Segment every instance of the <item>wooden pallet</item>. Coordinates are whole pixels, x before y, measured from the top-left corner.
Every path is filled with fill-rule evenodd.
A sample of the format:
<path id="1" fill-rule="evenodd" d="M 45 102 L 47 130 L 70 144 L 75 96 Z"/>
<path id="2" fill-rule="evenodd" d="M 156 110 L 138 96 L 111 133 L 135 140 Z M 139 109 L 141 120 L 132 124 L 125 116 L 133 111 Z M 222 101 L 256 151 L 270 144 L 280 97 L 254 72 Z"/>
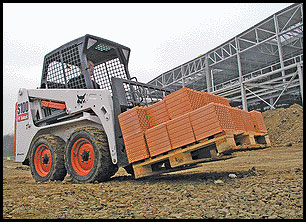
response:
<path id="1" fill-rule="evenodd" d="M 133 166 L 135 178 L 140 178 L 159 174 L 169 172 L 196 167 L 196 164 L 203 162 L 208 162 L 228 159 L 234 157 L 233 151 L 235 151 L 252 148 L 263 148 L 271 145 L 268 135 L 260 133 L 252 133 L 229 131 L 224 131 L 222 132 L 192 144 L 172 150 L 166 153 L 134 163 Z"/>
<path id="2" fill-rule="evenodd" d="M 237 132 L 233 134 L 235 139 L 236 145 L 233 150 L 250 149 L 255 148 L 259 148 L 270 147 L 271 145 L 271 143 L 269 137 L 266 133 L 261 133 L 249 132 L 237 133 Z"/>

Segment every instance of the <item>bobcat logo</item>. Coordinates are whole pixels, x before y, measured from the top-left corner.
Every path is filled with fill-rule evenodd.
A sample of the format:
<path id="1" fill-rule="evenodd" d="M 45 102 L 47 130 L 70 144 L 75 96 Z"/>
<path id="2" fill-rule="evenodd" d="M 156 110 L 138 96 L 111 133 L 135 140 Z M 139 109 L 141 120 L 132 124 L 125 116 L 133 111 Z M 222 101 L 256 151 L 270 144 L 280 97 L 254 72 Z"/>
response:
<path id="1" fill-rule="evenodd" d="M 82 104 L 85 103 L 85 97 L 86 93 L 82 96 L 77 95 L 77 102 L 78 104 Z"/>

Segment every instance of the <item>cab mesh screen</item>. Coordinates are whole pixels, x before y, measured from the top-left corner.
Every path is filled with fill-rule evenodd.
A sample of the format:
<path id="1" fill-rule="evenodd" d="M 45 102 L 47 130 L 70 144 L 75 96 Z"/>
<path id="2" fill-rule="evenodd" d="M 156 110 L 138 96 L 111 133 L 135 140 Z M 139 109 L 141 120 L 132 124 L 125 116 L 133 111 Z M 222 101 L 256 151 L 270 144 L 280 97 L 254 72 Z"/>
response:
<path id="1" fill-rule="evenodd" d="M 47 78 L 46 77 L 47 83 L 47 88 L 86 88 L 85 80 L 81 71 L 81 65 L 80 58 L 78 50 L 78 45 L 73 45 L 53 54 L 46 59 L 45 64 L 44 70 L 44 74 Z"/>
<path id="2" fill-rule="evenodd" d="M 127 76 L 123 65 L 118 58 L 114 58 L 116 59 L 113 59 L 98 65 L 94 67 L 94 80 L 98 85 L 99 83 L 100 88 L 107 89 L 111 92 L 111 77 L 113 77 L 127 79 Z"/>
<path id="3" fill-rule="evenodd" d="M 84 75 L 83 75 L 78 47 L 80 46 L 76 44 L 76 45 L 71 46 L 57 52 L 48 57 L 45 62 L 44 75 L 46 76 L 47 84 L 47 88 L 87 88 L 86 85 Z M 120 61 L 118 57 L 95 66 L 94 69 L 94 73 L 91 77 L 92 83 L 93 81 L 94 88 L 107 89 L 111 92 L 111 77 L 115 77 L 120 78 L 127 79 L 126 72 L 124 66 Z M 100 46 L 94 49 L 95 51 L 108 50 L 99 45 Z M 99 84 L 97 88 L 95 84 Z"/>

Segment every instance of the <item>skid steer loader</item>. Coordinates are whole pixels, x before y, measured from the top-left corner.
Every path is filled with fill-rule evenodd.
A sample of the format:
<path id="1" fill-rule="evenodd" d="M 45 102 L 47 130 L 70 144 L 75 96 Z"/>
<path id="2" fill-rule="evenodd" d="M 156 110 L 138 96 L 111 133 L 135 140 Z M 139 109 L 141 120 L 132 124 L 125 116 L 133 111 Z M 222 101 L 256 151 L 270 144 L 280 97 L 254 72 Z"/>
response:
<path id="1" fill-rule="evenodd" d="M 150 105 L 162 99 L 172 91 L 166 89 L 141 83 L 131 77 L 128 70 L 128 64 L 130 52 L 129 48 L 111 41 L 88 34 L 63 45 L 44 56 L 41 84 L 37 89 L 29 89 L 21 88 L 18 93 L 18 97 L 15 112 L 15 141 L 14 152 L 17 161 L 30 166 L 33 177 L 36 181 L 42 182 L 50 180 L 63 180 L 68 172 L 74 182 L 81 183 L 98 182 L 107 180 L 116 173 L 119 167 L 124 167 L 128 173 L 133 174 L 133 169 L 128 161 L 118 119 L 119 114 L 133 107 Z M 94 71 L 90 68 L 89 63 L 94 64 Z"/>

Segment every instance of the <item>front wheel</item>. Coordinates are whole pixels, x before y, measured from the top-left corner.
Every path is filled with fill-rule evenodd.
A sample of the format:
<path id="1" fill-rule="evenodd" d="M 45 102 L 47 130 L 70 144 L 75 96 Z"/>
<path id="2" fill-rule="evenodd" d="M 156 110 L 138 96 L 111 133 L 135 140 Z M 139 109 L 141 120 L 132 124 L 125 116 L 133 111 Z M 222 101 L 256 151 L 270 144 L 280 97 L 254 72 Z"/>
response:
<path id="1" fill-rule="evenodd" d="M 59 137 L 50 134 L 46 134 L 40 136 L 32 143 L 30 151 L 30 167 L 33 178 L 38 182 L 45 182 L 49 180 L 63 180 L 67 173 L 64 162 L 64 154 L 65 142 Z"/>
<path id="2" fill-rule="evenodd" d="M 73 180 L 78 183 L 89 183 L 97 181 L 98 182 L 106 181 L 118 171 L 118 167 L 112 163 L 110 155 L 107 137 L 104 131 L 91 127 L 84 127 L 80 128 L 73 132 L 68 141 L 66 146 L 65 159 L 65 164 L 68 172 Z"/>

